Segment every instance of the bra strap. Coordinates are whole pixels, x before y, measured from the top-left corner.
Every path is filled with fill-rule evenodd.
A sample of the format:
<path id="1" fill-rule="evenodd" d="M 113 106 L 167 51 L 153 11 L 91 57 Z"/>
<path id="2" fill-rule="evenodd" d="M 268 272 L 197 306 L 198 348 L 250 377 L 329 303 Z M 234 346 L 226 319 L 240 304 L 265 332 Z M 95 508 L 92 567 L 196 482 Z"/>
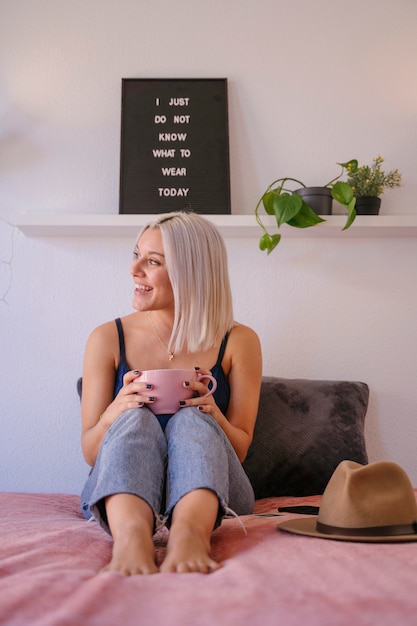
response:
<path id="1" fill-rule="evenodd" d="M 121 320 L 120 318 L 116 318 L 115 321 L 117 328 L 119 341 L 120 363 L 125 363 L 126 359 L 125 354 L 125 345 L 124 334 L 122 325 Z"/>
<path id="2" fill-rule="evenodd" d="M 230 333 L 228 332 L 223 339 L 220 347 L 217 360 L 215 366 L 220 366 L 223 359 L 224 354 L 226 347 L 228 339 Z"/>

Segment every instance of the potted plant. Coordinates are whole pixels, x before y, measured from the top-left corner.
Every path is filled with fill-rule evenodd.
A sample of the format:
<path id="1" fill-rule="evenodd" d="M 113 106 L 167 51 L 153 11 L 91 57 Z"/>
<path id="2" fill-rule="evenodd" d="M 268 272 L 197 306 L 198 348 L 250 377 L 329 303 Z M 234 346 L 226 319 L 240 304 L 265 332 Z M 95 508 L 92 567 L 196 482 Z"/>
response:
<path id="1" fill-rule="evenodd" d="M 385 189 L 400 186 L 401 179 L 401 175 L 398 170 L 392 170 L 387 173 L 382 172 L 381 166 L 384 160 L 381 156 L 377 156 L 373 161 L 371 166 L 367 165 L 360 166 L 354 162 L 347 166 L 347 182 L 352 187 L 356 200 L 356 210 L 358 214 L 371 214 L 375 215 L 379 213 L 381 202 L 381 196 Z"/>
<path id="2" fill-rule="evenodd" d="M 320 193 L 329 198 L 330 206 L 333 198 L 347 209 L 347 220 L 343 230 L 348 229 L 356 217 L 355 204 L 356 199 L 350 185 L 339 180 L 345 171 L 353 171 L 357 166 L 357 160 L 351 160 L 345 163 L 338 163 L 342 168 L 341 174 L 322 187 L 314 187 L 310 188 L 297 179 L 289 177 L 280 178 L 271 183 L 259 200 L 255 209 L 256 220 L 262 230 L 262 235 L 259 242 L 260 249 L 270 254 L 278 244 L 281 238 L 281 233 L 272 234 L 268 233 L 259 214 L 259 210 L 262 204 L 267 214 L 275 217 L 278 229 L 284 224 L 299 228 L 305 228 L 313 226 L 325 221 L 320 215 L 330 213 L 331 210 L 321 210 L 316 203 L 317 198 Z M 292 191 L 287 188 L 287 183 L 294 183 L 300 187 Z M 307 196 L 308 192 L 313 195 Z"/>

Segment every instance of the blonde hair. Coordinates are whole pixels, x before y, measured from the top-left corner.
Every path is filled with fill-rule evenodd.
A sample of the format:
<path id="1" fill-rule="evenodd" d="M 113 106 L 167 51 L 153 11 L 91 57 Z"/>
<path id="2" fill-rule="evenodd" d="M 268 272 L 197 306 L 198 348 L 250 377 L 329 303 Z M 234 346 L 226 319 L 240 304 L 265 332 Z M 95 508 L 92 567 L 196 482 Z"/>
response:
<path id="1" fill-rule="evenodd" d="M 196 213 L 188 212 L 173 212 L 158 216 L 140 231 L 138 241 L 147 228 L 160 229 L 168 275 L 173 289 L 175 314 L 173 329 L 168 349 L 178 352 L 187 347 L 189 352 L 205 351 L 220 343 L 224 336 L 234 326 L 232 299 L 228 269 L 226 248 L 223 239 L 215 226 L 209 221 Z"/>

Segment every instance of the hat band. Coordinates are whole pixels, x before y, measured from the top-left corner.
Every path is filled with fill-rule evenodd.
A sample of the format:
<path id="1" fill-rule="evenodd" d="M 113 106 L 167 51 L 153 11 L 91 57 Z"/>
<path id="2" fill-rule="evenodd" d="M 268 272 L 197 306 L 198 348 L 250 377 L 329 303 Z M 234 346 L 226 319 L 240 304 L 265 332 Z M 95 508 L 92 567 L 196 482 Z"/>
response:
<path id="1" fill-rule="evenodd" d="M 328 525 L 321 522 L 317 521 L 316 526 L 316 530 L 322 534 L 337 535 L 369 537 L 374 536 L 394 536 L 416 534 L 417 532 L 417 520 L 409 524 L 356 528 L 350 528 Z"/>

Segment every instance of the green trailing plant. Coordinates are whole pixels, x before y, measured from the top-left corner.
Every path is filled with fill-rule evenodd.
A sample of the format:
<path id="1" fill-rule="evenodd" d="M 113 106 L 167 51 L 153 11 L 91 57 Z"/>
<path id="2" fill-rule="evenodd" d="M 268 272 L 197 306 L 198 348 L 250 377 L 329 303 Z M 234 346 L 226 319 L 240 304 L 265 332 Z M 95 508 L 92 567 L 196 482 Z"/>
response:
<path id="1" fill-rule="evenodd" d="M 358 166 L 356 160 L 347 165 L 347 182 L 352 187 L 355 197 L 364 196 L 378 197 L 384 192 L 385 188 L 391 188 L 400 186 L 401 180 L 401 175 L 397 169 L 384 173 L 381 166 L 384 161 L 383 157 L 378 156 L 373 160 L 372 165 Z"/>
<path id="2" fill-rule="evenodd" d="M 255 210 L 255 216 L 258 224 L 262 230 L 262 235 L 259 241 L 260 249 L 270 254 L 278 244 L 281 238 L 281 232 L 270 234 L 263 223 L 259 211 L 262 205 L 267 215 L 275 216 L 278 230 L 284 224 L 298 228 L 306 228 L 317 225 L 325 221 L 304 200 L 300 195 L 286 187 L 288 183 L 294 183 L 302 187 L 308 187 L 302 182 L 292 177 L 284 177 L 273 181 L 268 187 L 257 203 Z M 356 199 L 352 187 L 347 183 L 339 180 L 346 170 L 354 171 L 358 164 L 357 160 L 351 160 L 345 163 L 338 163 L 342 169 L 341 173 L 323 187 L 330 188 L 332 198 L 347 208 L 347 219 L 343 231 L 350 227 L 356 217 L 355 205 Z"/>

